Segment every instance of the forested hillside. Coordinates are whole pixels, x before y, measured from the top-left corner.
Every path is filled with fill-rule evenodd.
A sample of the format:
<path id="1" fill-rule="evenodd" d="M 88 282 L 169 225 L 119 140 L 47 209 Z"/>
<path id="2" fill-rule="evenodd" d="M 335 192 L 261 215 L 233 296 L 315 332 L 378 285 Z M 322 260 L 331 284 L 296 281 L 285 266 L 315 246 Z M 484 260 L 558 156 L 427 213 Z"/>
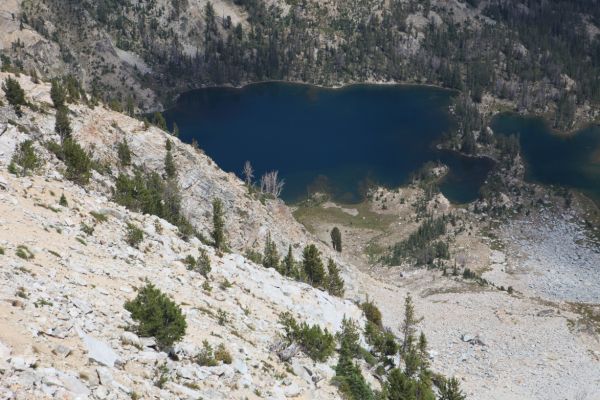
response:
<path id="1" fill-rule="evenodd" d="M 485 93 L 512 101 L 518 108 L 545 112 L 548 105 L 558 105 L 555 121 L 557 127 L 566 129 L 572 126 L 576 106 L 600 103 L 600 12 L 594 0 L 565 1 L 519 0 L 418 1 L 412 0 L 284 1 L 243 0 L 210 2 L 182 0 L 172 1 L 92 0 L 24 0 L 12 17 L 21 30 L 34 29 L 40 36 L 39 41 L 5 43 L 4 52 L 18 68 L 45 70 L 44 59 L 38 52 L 42 41 L 51 42 L 65 66 L 99 96 L 125 103 L 129 95 L 143 108 L 159 107 L 154 94 L 164 103 L 178 92 L 203 85 L 240 84 L 259 80 L 280 79 L 327 85 L 368 81 L 390 81 L 431 83 L 467 91 L 477 103 Z M 138 86 L 152 89 L 153 93 L 136 90 Z"/>

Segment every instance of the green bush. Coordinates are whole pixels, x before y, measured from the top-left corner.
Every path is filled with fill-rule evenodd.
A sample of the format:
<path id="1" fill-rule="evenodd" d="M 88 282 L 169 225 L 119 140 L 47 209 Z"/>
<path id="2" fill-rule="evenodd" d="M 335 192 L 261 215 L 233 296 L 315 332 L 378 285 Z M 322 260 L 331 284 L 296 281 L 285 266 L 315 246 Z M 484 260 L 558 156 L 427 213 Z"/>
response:
<path id="1" fill-rule="evenodd" d="M 209 341 L 203 340 L 203 348 L 200 352 L 196 357 L 196 361 L 199 365 L 204 366 L 217 366 L 221 361 L 225 364 L 232 364 L 232 356 L 226 348 L 224 344 L 219 345 L 215 351 L 213 348 L 208 342 Z"/>
<path id="2" fill-rule="evenodd" d="M 244 257 L 257 264 L 262 264 L 263 256 L 261 253 L 255 250 L 251 249 L 246 249 Z"/>
<path id="3" fill-rule="evenodd" d="M 325 329 L 321 329 L 319 325 L 309 325 L 305 322 L 298 324 L 291 314 L 286 312 L 280 315 L 280 323 L 284 326 L 285 338 L 289 343 L 295 342 L 299 344 L 305 354 L 315 361 L 322 362 L 326 361 L 334 352 L 335 348 L 335 337 Z"/>
<path id="4" fill-rule="evenodd" d="M 14 107 L 15 111 L 20 118 L 22 114 L 20 107 L 23 105 L 26 105 L 25 94 L 18 81 L 10 77 L 9 77 L 3 82 L 2 88 L 5 93 L 8 102 Z"/>
<path id="5" fill-rule="evenodd" d="M 380 311 L 376 305 L 371 301 L 367 300 L 362 303 L 360 307 L 364 314 L 366 319 L 374 324 L 381 329 L 383 327 L 382 322 L 382 315 Z"/>
<path id="6" fill-rule="evenodd" d="M 125 174 L 119 174 L 116 181 L 113 200 L 118 203 L 133 211 L 154 215 L 164 219 L 177 226 L 181 235 L 188 236 L 194 234 L 194 229 L 187 219 L 182 214 L 180 192 L 175 182 L 165 182 L 157 173 L 153 172 L 148 174 L 144 173 L 140 170 L 136 170 L 134 176 L 131 177 Z"/>
<path id="7" fill-rule="evenodd" d="M 143 231 L 132 223 L 128 223 L 127 226 L 126 241 L 130 246 L 134 247 L 138 247 L 139 244 L 143 241 L 144 235 Z"/>
<path id="8" fill-rule="evenodd" d="M 206 278 L 208 278 L 208 276 L 211 271 L 211 261 L 207 251 L 205 249 L 201 248 L 199 250 L 200 254 L 197 260 L 197 268 L 198 272 Z"/>
<path id="9" fill-rule="evenodd" d="M 13 170 L 15 174 L 28 175 L 38 169 L 42 164 L 41 160 L 39 158 L 31 140 L 27 140 L 19 144 L 11 160 L 11 164 L 15 164 L 21 167 L 19 172 L 15 167 Z"/>
<path id="10" fill-rule="evenodd" d="M 92 161 L 88 153 L 75 141 L 69 138 L 64 141 L 61 148 L 60 158 L 66 165 L 65 177 L 70 180 L 83 185 L 88 183 L 91 175 L 91 171 Z"/>
<path id="11" fill-rule="evenodd" d="M 184 264 L 188 270 L 194 270 L 196 267 L 196 259 L 191 255 L 187 255 L 185 259 L 183 261 Z"/>
<path id="12" fill-rule="evenodd" d="M 152 284 L 149 283 L 139 291 L 137 297 L 133 300 L 125 303 L 124 308 L 130 312 L 133 319 L 139 323 L 134 328 L 138 335 L 145 337 L 154 337 L 160 347 L 167 347 L 180 340 L 185 334 L 187 324 L 179 306 Z"/>

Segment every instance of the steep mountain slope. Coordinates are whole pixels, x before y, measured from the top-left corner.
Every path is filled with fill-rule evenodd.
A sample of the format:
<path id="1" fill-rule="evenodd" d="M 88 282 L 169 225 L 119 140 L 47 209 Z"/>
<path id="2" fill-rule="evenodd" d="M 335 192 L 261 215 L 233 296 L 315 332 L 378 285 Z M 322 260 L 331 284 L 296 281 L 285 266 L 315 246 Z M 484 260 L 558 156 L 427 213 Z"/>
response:
<path id="1" fill-rule="evenodd" d="M 291 311 L 297 318 L 338 332 L 343 315 L 363 322 L 358 306 L 254 264 L 234 253 L 251 247 L 261 248 L 269 231 L 282 254 L 288 244 L 299 245 L 294 250 L 298 259 L 301 245 L 315 243 L 326 257 L 333 257 L 343 268 L 347 299 L 362 301 L 368 296 L 381 308 L 385 324 L 399 335 L 405 295 L 413 292 L 417 314 L 426 318 L 418 325 L 428 335 L 432 369 L 449 376 L 458 375 L 470 399 L 520 398 L 541 399 L 556 397 L 598 399 L 600 349 L 589 313 L 575 313 L 569 304 L 536 300 L 528 292 L 512 294 L 441 276 L 438 271 L 379 271 L 377 280 L 361 272 L 305 230 L 281 202 L 255 199 L 237 178 L 220 170 L 207 156 L 158 129 L 99 105 L 92 109 L 83 103 L 69 104 L 74 139 L 92 151 L 103 173 L 93 172 L 91 183 L 83 188 L 64 179 L 64 166 L 42 144 L 56 137 L 48 83 L 34 83 L 29 76 L 16 77 L 32 106 L 23 107 L 23 117 L 18 117 L 0 92 L 4 104 L 0 109 L 0 246 L 5 251 L 0 257 L 3 282 L 0 288 L 6 306 L 0 309 L 1 329 L 2 395 L 11 399 L 13 392 L 28 398 L 76 393 L 125 398 L 131 390 L 144 397 L 250 398 L 260 395 L 275 398 L 340 398 L 331 381 L 335 359 L 316 364 L 300 354 L 284 364 L 273 349 L 283 328 L 277 322 L 280 312 Z M 226 210 L 226 226 L 234 252 L 221 257 L 197 240 L 183 241 L 172 225 L 153 216 L 130 212 L 108 200 L 118 172 L 131 169 L 117 164 L 117 146 L 124 138 L 130 144 L 133 164 L 164 173 L 165 141 L 170 138 L 183 200 L 183 210 L 199 232 L 209 232 L 212 199 L 223 198 Z M 190 327 L 180 347 L 181 361 L 174 361 L 125 333 L 125 326 L 132 322 L 123 306 L 147 278 L 183 306 Z M 16 178 L 6 172 L 16 145 L 30 138 L 46 162 L 39 176 Z M 190 360 L 199 352 L 205 339 L 214 347 L 223 342 L 233 357 L 233 364 L 202 368 Z M 183 261 L 187 255 L 199 256 L 199 248 L 208 250 L 212 265 L 212 291 L 208 291 L 200 274 L 186 270 Z M 106 343 L 119 361 L 111 369 L 89 360 L 94 349 L 85 345 L 92 337 Z M 126 243 L 128 222 L 144 230 L 144 239 L 137 250 Z M 33 258 L 17 256 L 20 245 L 32 252 Z M 108 221 L 100 222 L 90 212 L 104 213 Z M 376 388 L 376 370 L 365 374 Z M 505 268 L 494 254 L 493 269 Z M 63 192 L 69 206 L 57 205 Z M 162 389 L 154 385 L 163 376 L 166 381 Z M 0 73 L 1 82 L 13 74 Z"/>

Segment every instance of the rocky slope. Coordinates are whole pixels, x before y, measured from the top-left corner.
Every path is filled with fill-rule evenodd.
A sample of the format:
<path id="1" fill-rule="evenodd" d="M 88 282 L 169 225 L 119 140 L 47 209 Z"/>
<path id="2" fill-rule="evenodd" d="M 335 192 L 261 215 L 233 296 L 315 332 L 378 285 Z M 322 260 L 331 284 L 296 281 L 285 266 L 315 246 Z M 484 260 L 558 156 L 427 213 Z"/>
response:
<path id="1" fill-rule="evenodd" d="M 0 307 L 0 391 L 2 397 L 34 398 L 59 397 L 127 398 L 133 392 L 144 398 L 289 398 L 340 398 L 330 380 L 335 359 L 316 364 L 300 354 L 284 364 L 272 350 L 283 328 L 277 323 L 279 313 L 290 310 L 297 318 L 337 331 L 343 315 L 362 321 L 362 314 L 351 300 L 363 300 L 367 295 L 381 307 L 385 323 L 396 332 L 403 317 L 403 300 L 408 291 L 414 294 L 417 314 L 425 317 L 419 326 L 428 335 L 434 371 L 460 377 L 469 399 L 532 399 L 565 398 L 598 399 L 600 347 L 595 333 L 586 328 L 585 316 L 564 303 L 542 301 L 526 292 L 510 295 L 423 270 L 400 274 L 397 269 L 379 270 L 375 280 L 341 258 L 298 223 L 284 204 L 274 201 L 261 202 L 248 196 L 246 187 L 233 175 L 224 173 L 203 153 L 172 138 L 185 213 L 200 232 L 208 232 L 211 199 L 221 197 L 226 205 L 226 225 L 234 252 L 220 258 L 197 240 L 181 241 L 172 225 L 153 216 L 132 213 L 110 201 L 110 191 L 120 167 L 116 164 L 116 144 L 126 137 L 133 153 L 133 163 L 163 173 L 166 133 L 99 105 L 92 109 L 83 104 L 69 104 L 74 137 L 93 152 L 95 158 L 112 167 L 102 175 L 94 172 L 91 184 L 83 188 L 63 179 L 63 166 L 39 144 L 56 137 L 48 83 L 36 84 L 26 75 L 17 78 L 36 110 L 24 107 L 24 116 L 18 119 L 1 92 L 0 129 L 0 248 L 1 296 L 5 306 Z M 262 246 L 266 234 L 270 231 L 281 252 L 290 244 L 297 244 L 316 243 L 325 255 L 333 257 L 343 266 L 347 300 L 338 299 L 250 262 L 235 253 L 248 248 Z M 144 282 L 147 278 L 181 304 L 189 324 L 188 333 L 177 348 L 179 361 L 174 361 L 148 343 L 127 333 L 125 327 L 131 320 L 123 305 Z M 16 144 L 30 138 L 47 161 L 39 176 L 17 179 L 6 170 Z M 233 364 L 202 368 L 189 360 L 201 349 L 203 339 L 215 347 L 223 342 L 233 357 Z M 203 289 L 204 277 L 185 268 L 182 261 L 189 254 L 197 256 L 200 246 L 209 252 L 213 267 L 212 292 Z M 126 244 L 125 231 L 129 222 L 143 228 L 145 238 L 138 250 Z M 17 255 L 20 246 L 25 246 L 34 256 L 26 259 Z M 107 221 L 99 222 L 90 212 L 106 214 Z M 63 192 L 69 203 L 67 207 L 57 205 Z M 81 223 L 95 227 L 91 235 L 84 232 Z M 162 389 L 155 384 L 163 375 L 166 380 Z M 496 254 L 488 262 L 498 264 Z M 10 75 L 0 73 L 0 82 Z M 367 374 L 376 388 L 376 380 Z"/>

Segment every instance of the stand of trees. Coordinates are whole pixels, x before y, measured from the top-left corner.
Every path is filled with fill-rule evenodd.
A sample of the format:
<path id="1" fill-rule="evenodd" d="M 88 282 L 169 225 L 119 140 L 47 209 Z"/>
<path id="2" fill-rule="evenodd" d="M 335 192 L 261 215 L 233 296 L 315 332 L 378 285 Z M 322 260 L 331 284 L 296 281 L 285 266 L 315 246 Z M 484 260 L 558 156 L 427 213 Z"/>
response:
<path id="1" fill-rule="evenodd" d="M 236 0 L 248 15 L 248 26 L 234 25 L 229 16 L 219 16 L 210 2 L 205 5 L 202 24 L 191 24 L 185 28 L 175 24 L 190 4 L 177 0 L 164 9 L 153 2 L 138 3 L 127 0 L 106 0 L 98 1 L 38 0 L 48 7 L 36 7 L 36 1 L 25 5 L 21 19 L 46 37 L 58 41 L 65 61 L 82 64 L 87 55 L 75 53 L 80 44 L 74 41 L 91 41 L 96 28 L 108 31 L 120 49 L 137 52 L 156 72 L 143 80 L 175 92 L 177 88 L 210 84 L 234 84 L 271 79 L 296 80 L 320 84 L 361 81 L 372 79 L 434 83 L 464 91 L 477 103 L 486 92 L 516 101 L 523 108 L 543 107 L 566 96 L 576 105 L 589 101 L 596 104 L 600 103 L 600 37 L 591 35 L 585 27 L 589 24 L 600 26 L 599 8 L 595 0 L 522 1 L 518 0 L 494 0 L 487 2 L 481 13 L 495 22 L 457 23 L 445 8 L 434 8 L 430 2 L 392 0 L 384 5 L 370 0 L 337 3 L 331 14 L 321 8 L 296 3 L 287 11 L 261 0 Z M 115 68 L 111 65 L 105 65 L 91 57 L 97 65 L 90 73 L 95 91 L 103 90 L 105 97 L 112 98 L 124 88 L 101 88 L 105 83 L 103 76 Z M 420 46 L 415 47 L 413 41 L 418 31 L 406 21 L 409 15 L 419 13 L 427 17 L 432 9 L 443 19 L 440 23 L 431 22 L 419 31 L 425 36 Z M 65 28 L 51 38 L 45 26 L 45 20 Z M 130 104 L 132 99 L 120 93 L 120 102 Z M 479 6 L 479 0 L 468 0 L 470 7 Z M 188 51 L 190 44 L 198 49 L 194 54 Z M 561 116 L 558 127 L 568 126 Z M 79 32 L 85 26 L 84 33 L 71 36 L 70 32 Z M 575 85 L 568 84 L 565 77 L 572 79 Z M 47 9 L 48 14 L 40 15 L 42 9 Z"/>

